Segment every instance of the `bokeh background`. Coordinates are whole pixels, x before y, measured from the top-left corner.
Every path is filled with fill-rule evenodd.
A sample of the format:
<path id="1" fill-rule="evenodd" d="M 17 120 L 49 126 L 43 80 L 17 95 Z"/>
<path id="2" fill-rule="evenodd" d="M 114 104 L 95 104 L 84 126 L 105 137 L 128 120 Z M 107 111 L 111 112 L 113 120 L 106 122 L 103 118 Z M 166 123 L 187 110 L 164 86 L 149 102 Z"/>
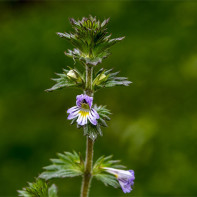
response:
<path id="1" fill-rule="evenodd" d="M 123 164 L 136 171 L 135 189 L 129 194 L 124 195 L 121 190 L 105 186 L 97 180 L 93 180 L 90 196 L 197 196 L 197 86 L 197 1 L 191 1 L 61 1 L 0 1 L 0 8 L 0 162 L 0 196 L 17 196 L 16 190 L 26 186 L 27 181 L 32 182 L 37 175 L 42 171 L 42 167 L 49 164 L 49 158 L 54 158 L 57 152 L 77 150 L 84 155 L 85 141 L 82 132 L 70 125 L 66 118 L 66 110 L 75 104 L 75 95 L 82 93 L 78 90 L 66 89 L 49 93 L 43 91 L 55 84 L 49 79 L 55 76 L 54 72 L 60 72 L 68 65 L 73 67 L 73 61 L 63 54 L 65 50 L 72 47 L 66 40 L 58 38 L 55 32 L 72 31 L 68 19 L 69 17 L 80 18 L 91 14 L 101 19 L 110 17 L 109 30 L 116 37 L 125 35 L 126 39 L 112 48 L 112 55 L 103 61 L 103 67 L 121 71 L 121 76 L 126 76 L 134 83 L 128 87 L 119 87 L 102 90 L 95 95 L 95 103 L 107 105 L 113 114 L 108 128 L 104 129 L 104 137 L 99 137 L 95 145 L 95 159 L 102 155 L 108 155 L 113 154 L 115 159 L 121 159 Z M 60 196 L 79 196 L 81 177 L 72 179 L 55 180 Z"/>

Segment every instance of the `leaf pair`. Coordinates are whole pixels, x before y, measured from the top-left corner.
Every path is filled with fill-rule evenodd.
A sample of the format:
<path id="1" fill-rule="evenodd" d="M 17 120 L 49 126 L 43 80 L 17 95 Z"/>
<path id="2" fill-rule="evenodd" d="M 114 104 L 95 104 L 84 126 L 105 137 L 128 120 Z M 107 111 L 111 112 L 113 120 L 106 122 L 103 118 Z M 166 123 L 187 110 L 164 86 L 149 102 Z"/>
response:
<path id="1" fill-rule="evenodd" d="M 60 77 L 59 78 L 51 79 L 57 83 L 53 86 L 53 87 L 46 90 L 48 92 L 49 92 L 66 87 L 75 87 L 83 89 L 85 89 L 85 73 L 80 73 L 77 69 L 73 69 L 69 67 L 68 68 L 70 69 L 63 69 L 63 73 L 61 74 L 55 74 Z M 93 77 L 93 82 L 92 87 L 94 91 L 98 91 L 99 89 L 104 88 L 118 86 L 127 86 L 133 82 L 128 81 L 126 77 L 118 77 L 119 72 L 116 72 L 112 73 L 112 69 L 106 70 L 105 71 L 102 67 Z"/>
<path id="2" fill-rule="evenodd" d="M 56 159 L 51 159 L 52 165 L 50 165 L 46 167 L 44 167 L 45 171 L 44 172 L 40 174 L 39 178 L 41 178 L 47 180 L 54 178 L 62 178 L 79 176 L 84 174 L 84 161 L 81 156 L 81 155 L 74 152 L 73 153 L 65 152 L 64 154 L 58 153 L 58 158 Z M 106 186 L 110 185 L 114 187 L 119 187 L 119 184 L 115 176 L 106 173 L 103 169 L 105 167 L 121 169 L 126 167 L 124 166 L 119 164 L 121 160 L 112 160 L 112 156 L 105 157 L 103 156 L 97 160 L 93 166 L 92 173 L 91 171 L 92 176 L 96 178 L 98 180 L 103 182 Z"/>

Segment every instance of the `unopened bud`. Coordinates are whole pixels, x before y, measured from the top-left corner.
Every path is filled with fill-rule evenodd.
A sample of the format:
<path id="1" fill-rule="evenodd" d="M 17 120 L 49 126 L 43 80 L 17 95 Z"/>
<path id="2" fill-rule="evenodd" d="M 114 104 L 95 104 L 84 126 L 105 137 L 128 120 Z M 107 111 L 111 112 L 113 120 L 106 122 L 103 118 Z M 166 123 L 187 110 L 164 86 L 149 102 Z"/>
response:
<path id="1" fill-rule="evenodd" d="M 77 79 L 77 77 L 76 73 L 72 70 L 70 70 L 67 74 L 67 76 L 73 78 L 73 79 Z"/>
<path id="2" fill-rule="evenodd" d="M 99 81 L 100 81 L 106 78 L 106 75 L 105 74 L 101 74 L 100 78 L 99 76 Z"/>

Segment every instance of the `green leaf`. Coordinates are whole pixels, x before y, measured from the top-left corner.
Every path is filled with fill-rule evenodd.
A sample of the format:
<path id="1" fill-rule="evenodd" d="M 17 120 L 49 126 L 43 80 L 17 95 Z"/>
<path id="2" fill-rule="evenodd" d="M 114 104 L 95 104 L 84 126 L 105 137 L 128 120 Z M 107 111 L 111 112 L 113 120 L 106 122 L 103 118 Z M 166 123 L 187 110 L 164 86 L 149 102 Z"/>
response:
<path id="1" fill-rule="evenodd" d="M 108 70 L 102 70 L 102 73 L 101 70 L 96 74 L 95 79 L 93 83 L 93 87 L 95 91 L 97 91 L 102 88 L 118 86 L 130 86 L 128 85 L 132 83 L 132 82 L 127 80 L 127 78 L 125 77 L 118 77 L 116 76 L 120 73 L 119 72 L 111 73 L 112 69 Z M 99 81 L 99 79 L 102 74 L 102 77 L 103 75 L 102 80 Z"/>
<path id="2" fill-rule="evenodd" d="M 107 174 L 101 173 L 102 174 L 98 174 L 94 176 L 96 179 L 104 183 L 105 186 L 108 186 L 109 185 L 115 188 L 121 187 L 120 186 L 115 176 Z"/>
<path id="3" fill-rule="evenodd" d="M 58 197 L 57 194 L 57 188 L 55 184 L 53 184 L 48 190 L 49 197 Z"/>
<path id="4" fill-rule="evenodd" d="M 91 124 L 92 123 L 89 123 L 83 126 L 84 130 L 84 135 L 88 136 L 94 141 L 95 141 L 98 135 L 99 134 L 100 134 L 97 129 L 98 123 L 96 126 Z"/>
<path id="5" fill-rule="evenodd" d="M 94 105 L 94 109 L 96 110 L 99 115 L 100 119 L 104 120 L 103 121 L 107 120 L 108 122 L 110 120 L 109 115 L 111 115 L 111 112 L 105 107 L 107 106 L 101 106 L 103 105 L 100 106 Z"/>
<path id="6" fill-rule="evenodd" d="M 18 192 L 19 196 L 26 197 L 57 197 L 57 189 L 55 185 L 54 184 L 50 187 L 48 189 L 48 184 L 42 179 L 36 179 L 36 182 L 32 183 L 28 183 L 28 186 L 24 188 L 22 189 L 24 190 L 18 190 Z"/>
<path id="7" fill-rule="evenodd" d="M 77 87 L 83 89 L 85 86 L 85 84 L 83 76 L 77 69 L 74 69 L 70 68 L 69 70 L 63 69 L 64 72 L 62 74 L 56 73 L 57 76 L 59 76 L 59 78 L 51 79 L 56 82 L 56 84 L 50 88 L 45 91 L 49 92 L 66 87 Z"/>
<path id="8" fill-rule="evenodd" d="M 102 156 L 99 158 L 98 158 L 93 167 L 93 171 L 92 173 L 94 177 L 98 180 L 103 182 L 106 186 L 110 185 L 116 188 L 119 187 L 119 184 L 115 176 L 113 175 L 107 174 L 103 169 L 103 167 L 118 168 L 118 169 L 125 168 L 125 166 L 119 164 L 120 162 L 120 160 L 111 160 L 112 156 L 111 155 L 106 157 Z"/>
<path id="9" fill-rule="evenodd" d="M 109 52 L 109 48 L 116 43 L 122 40 L 124 37 L 112 39 L 110 39 L 111 35 L 112 34 L 108 34 L 107 29 L 106 27 L 109 21 L 109 17 L 108 19 L 101 22 L 100 21 L 96 19 L 96 17 L 89 16 L 88 18 L 84 17 L 80 20 L 77 21 L 71 17 L 70 22 L 74 31 L 73 33 L 59 33 L 58 31 L 57 35 L 71 42 L 71 43 L 74 47 L 74 49 L 73 50 L 69 50 L 65 54 L 75 60 L 78 60 L 84 62 L 84 63 L 89 65 L 94 66 L 102 62 L 103 59 L 107 57 L 110 53 Z"/>
<path id="10" fill-rule="evenodd" d="M 119 169 L 124 168 L 126 167 L 122 165 L 120 165 L 120 160 L 110 160 L 112 159 L 112 155 L 106 157 L 102 156 L 101 156 L 95 163 L 93 167 L 93 175 L 99 174 L 104 172 L 105 171 L 101 168 L 106 167 L 115 168 Z"/>
<path id="11" fill-rule="evenodd" d="M 73 177 L 82 175 L 84 171 L 84 162 L 80 156 L 75 152 L 72 153 L 68 152 L 64 152 L 64 154 L 58 153 L 58 158 L 56 159 L 51 159 L 52 164 L 43 168 L 46 170 L 42 173 L 41 173 L 39 177 L 44 179 L 46 180 L 54 178 L 58 178 Z"/>
<path id="12" fill-rule="evenodd" d="M 96 55 L 98 56 L 91 56 L 85 53 L 84 53 L 80 50 L 76 48 L 74 48 L 72 52 L 72 50 L 68 50 L 68 52 L 65 52 L 65 56 L 66 54 L 67 56 L 72 58 L 74 61 L 77 60 L 81 61 L 85 64 L 86 64 L 90 65 L 95 66 L 100 63 L 101 63 L 103 59 L 107 57 L 109 54 L 108 50 L 100 52 L 100 53 Z"/>

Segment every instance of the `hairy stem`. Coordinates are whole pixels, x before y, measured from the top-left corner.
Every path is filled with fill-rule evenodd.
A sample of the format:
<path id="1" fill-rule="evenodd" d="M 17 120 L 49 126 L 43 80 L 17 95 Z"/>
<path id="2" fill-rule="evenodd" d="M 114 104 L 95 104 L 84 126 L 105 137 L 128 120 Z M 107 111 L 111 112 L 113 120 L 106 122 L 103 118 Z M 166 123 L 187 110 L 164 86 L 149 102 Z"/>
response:
<path id="1" fill-rule="evenodd" d="M 92 83 L 93 68 L 93 67 L 86 66 L 86 84 L 85 93 L 89 96 L 93 96 Z"/>
<path id="2" fill-rule="evenodd" d="M 83 178 L 81 190 L 81 197 L 88 197 L 90 185 L 92 177 L 91 173 L 92 169 L 93 157 L 93 147 L 94 143 L 92 139 L 91 139 L 87 136 L 86 153 L 85 170 L 85 174 L 84 172 Z"/>
<path id="3" fill-rule="evenodd" d="M 90 185 L 91 183 L 92 176 L 91 171 L 92 173 L 93 154 L 93 149 L 94 141 L 90 138 L 87 135 L 86 148 L 86 154 L 85 167 L 85 171 L 83 177 L 81 189 L 81 197 L 88 197 Z M 92 76 L 93 68 L 91 67 L 86 66 L 86 86 L 85 93 L 90 96 L 93 96 L 92 85 Z"/>

